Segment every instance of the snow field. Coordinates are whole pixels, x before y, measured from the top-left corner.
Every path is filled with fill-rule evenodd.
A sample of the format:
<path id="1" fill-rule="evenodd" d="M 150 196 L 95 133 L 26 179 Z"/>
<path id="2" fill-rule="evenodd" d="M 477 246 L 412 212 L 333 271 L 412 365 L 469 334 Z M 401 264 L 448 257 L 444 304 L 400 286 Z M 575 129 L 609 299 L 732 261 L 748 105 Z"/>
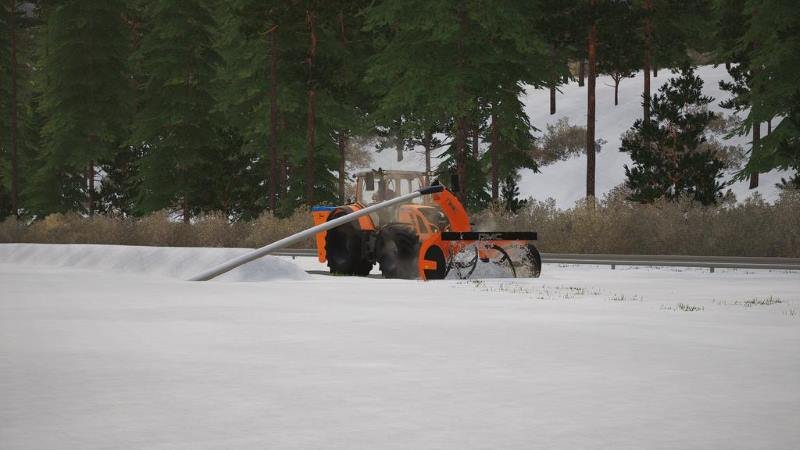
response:
<path id="1" fill-rule="evenodd" d="M 66 257 L 52 257 L 58 263 L 45 266 L 23 248 L 0 248 L 0 448 L 403 448 L 800 448 L 800 273 L 775 271 L 626 268 L 545 265 L 541 279 L 424 282 L 312 275 L 303 280 L 232 283 L 187 282 L 118 268 L 131 266 L 123 249 L 100 265 L 70 268 Z M 263 261 L 267 271 L 280 262 L 308 269 L 323 268 L 314 258 L 278 258 Z M 161 261 L 176 259 L 183 249 L 161 249 Z"/>

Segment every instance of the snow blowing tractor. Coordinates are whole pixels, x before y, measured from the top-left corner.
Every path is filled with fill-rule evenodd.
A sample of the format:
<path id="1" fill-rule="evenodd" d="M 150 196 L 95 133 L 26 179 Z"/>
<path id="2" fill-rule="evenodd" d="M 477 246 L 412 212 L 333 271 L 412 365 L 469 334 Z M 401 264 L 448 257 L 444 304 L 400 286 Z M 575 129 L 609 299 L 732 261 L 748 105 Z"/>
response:
<path id="1" fill-rule="evenodd" d="M 356 181 L 356 203 L 338 207 L 318 206 L 311 209 L 316 225 L 234 258 L 193 276 L 188 281 L 207 281 L 243 265 L 311 237 L 316 236 L 317 251 L 320 262 L 327 262 L 332 273 L 367 276 L 377 261 L 384 277 L 431 280 L 447 278 L 490 277 L 538 277 L 541 270 L 541 256 L 532 242 L 537 237 L 535 232 L 474 232 L 466 211 L 455 195 L 437 182 L 427 185 L 428 175 L 418 172 L 385 171 L 380 170 L 358 173 Z M 458 193 L 458 178 L 454 174 L 451 178 L 452 190 Z M 375 190 L 376 176 L 379 186 Z M 425 200 L 432 195 L 432 201 Z"/>
<path id="2" fill-rule="evenodd" d="M 537 239 L 536 232 L 501 232 L 473 231 L 467 212 L 453 192 L 435 182 L 429 187 L 427 173 L 411 171 L 384 171 L 379 169 L 361 172 L 356 175 L 355 202 L 341 206 L 316 206 L 312 208 L 314 223 L 318 226 L 363 210 L 371 205 L 381 205 L 416 192 L 433 195 L 420 195 L 408 201 L 383 208 L 325 231 L 316 233 L 316 244 L 319 261 L 326 262 L 332 274 L 367 276 L 376 262 L 384 278 L 418 279 L 428 280 L 449 278 L 490 277 L 538 277 L 541 270 L 541 256 L 532 242 Z M 453 176 L 451 181 L 454 192 L 459 190 L 457 177 Z"/>

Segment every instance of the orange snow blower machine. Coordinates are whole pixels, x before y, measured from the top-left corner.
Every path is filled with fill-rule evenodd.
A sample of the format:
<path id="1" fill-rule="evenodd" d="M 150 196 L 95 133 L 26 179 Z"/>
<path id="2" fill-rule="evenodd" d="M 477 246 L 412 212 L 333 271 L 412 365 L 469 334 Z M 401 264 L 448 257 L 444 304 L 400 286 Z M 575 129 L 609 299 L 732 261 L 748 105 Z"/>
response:
<path id="1" fill-rule="evenodd" d="M 427 280 L 450 278 L 489 277 L 538 277 L 541 270 L 541 256 L 532 242 L 537 238 L 536 232 L 495 232 L 473 231 L 467 212 L 456 196 L 449 190 L 443 189 L 430 196 L 419 197 L 413 201 L 369 214 L 316 235 L 316 244 L 319 261 L 326 262 L 332 274 L 367 276 L 377 261 L 384 278 L 420 279 Z M 315 225 L 336 219 L 366 207 L 427 186 L 428 175 L 423 172 L 370 170 L 356 174 L 355 203 L 337 207 L 316 206 L 311 209 Z M 458 192 L 458 179 L 454 176 L 451 180 L 454 192 Z"/>

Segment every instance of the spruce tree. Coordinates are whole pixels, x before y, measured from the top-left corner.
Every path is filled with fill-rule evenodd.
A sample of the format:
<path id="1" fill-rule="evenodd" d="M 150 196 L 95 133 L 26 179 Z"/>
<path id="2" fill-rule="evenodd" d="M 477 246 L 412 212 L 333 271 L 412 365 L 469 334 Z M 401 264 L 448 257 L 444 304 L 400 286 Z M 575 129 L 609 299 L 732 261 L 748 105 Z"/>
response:
<path id="1" fill-rule="evenodd" d="M 648 100 L 651 112 L 650 121 L 645 125 L 642 120 L 637 120 L 629 132 L 623 136 L 621 151 L 629 153 L 633 162 L 632 166 L 625 165 L 626 185 L 631 191 L 630 200 L 647 203 L 663 197 L 672 200 L 676 200 L 686 195 L 703 204 L 714 204 L 721 196 L 720 192 L 722 185 L 718 182 L 725 164 L 708 146 L 703 145 L 706 141 L 705 130 L 714 115 L 706 107 L 714 100 L 702 94 L 703 82 L 688 65 L 680 69 L 680 76 L 672 79 L 661 87 L 658 93 Z"/>
<path id="2" fill-rule="evenodd" d="M 12 111 L 12 65 L 11 60 L 12 34 L 16 31 L 12 28 L 13 23 L 11 5 L 14 3 L 5 1 L 0 4 L 0 43 L 0 221 L 14 212 L 12 196 L 13 187 L 12 174 L 12 161 L 11 117 L 14 115 Z"/>
<path id="3" fill-rule="evenodd" d="M 636 23 L 641 31 L 639 35 L 642 39 L 642 65 L 644 78 L 643 95 L 645 99 L 650 98 L 651 70 L 655 73 L 659 67 L 677 67 L 688 62 L 687 49 L 692 48 L 699 51 L 711 50 L 711 43 L 714 42 L 710 35 L 714 28 L 707 26 L 711 18 L 712 0 L 639 0 L 638 7 L 641 19 Z M 646 123 L 649 119 L 648 102 L 643 102 L 643 118 Z"/>
<path id="4" fill-rule="evenodd" d="M 718 83 L 722 90 L 729 92 L 731 97 L 720 102 L 720 106 L 739 113 L 748 111 L 759 106 L 752 95 L 752 75 L 757 68 L 752 66 L 750 54 L 754 47 L 743 45 L 742 40 L 747 30 L 746 25 L 748 21 L 745 15 L 745 0 L 727 0 L 719 3 L 717 7 L 717 30 L 715 35 L 718 45 L 716 51 L 719 58 L 725 61 L 727 71 L 731 78 L 730 81 L 723 80 Z M 746 120 L 734 131 L 739 135 L 746 135 L 752 132 L 751 159 L 755 159 L 760 145 L 761 123 Z M 750 189 L 758 187 L 758 171 L 750 172 Z"/>
<path id="5" fill-rule="evenodd" d="M 43 128 L 44 146 L 31 195 L 34 209 L 43 212 L 81 210 L 91 214 L 95 209 L 97 166 L 112 158 L 120 144 L 126 138 L 130 104 L 130 81 L 127 71 L 127 62 L 130 46 L 128 28 L 124 22 L 125 2 L 118 0 L 62 0 L 47 6 L 46 33 L 42 62 L 43 96 L 41 111 L 46 121 Z"/>
<path id="6" fill-rule="evenodd" d="M 212 113 L 216 103 L 212 94 L 216 65 L 221 61 L 211 45 L 216 24 L 205 0 L 187 0 L 179 2 L 168 0 L 155 0 L 149 3 L 145 12 L 146 30 L 134 59 L 142 83 L 132 137 L 132 145 L 143 147 L 144 153 L 141 163 L 141 180 L 140 206 L 147 211 L 169 207 L 181 210 L 184 221 L 188 222 L 193 211 L 208 203 L 208 189 L 217 169 L 206 164 L 219 150 L 217 132 L 221 126 Z"/>
<path id="7" fill-rule="evenodd" d="M 422 0 L 399 2 L 385 0 L 373 3 L 366 11 L 367 30 L 375 34 L 379 49 L 368 70 L 366 79 L 380 99 L 380 115 L 393 121 L 404 115 L 410 115 L 425 123 L 430 123 L 443 116 L 448 122 L 452 146 L 445 164 L 453 166 L 464 187 L 470 186 L 467 174 L 468 145 L 467 140 L 467 116 L 474 110 L 478 83 L 476 59 L 485 54 L 477 47 L 486 43 L 476 39 L 476 23 L 471 18 L 476 11 L 472 2 L 456 1 L 431 2 Z"/>
<path id="8" fill-rule="evenodd" d="M 546 68 L 538 62 L 547 59 L 547 48 L 538 30 L 540 5 L 524 1 L 506 2 L 502 8 L 493 8 L 476 1 L 456 1 L 432 2 L 411 0 L 406 2 L 380 1 L 366 10 L 367 26 L 376 36 L 378 50 L 367 73 L 367 80 L 379 99 L 379 114 L 386 118 L 409 117 L 404 123 L 420 125 L 419 135 L 426 135 L 434 124 L 444 124 L 449 143 L 437 170 L 446 182 L 449 173 L 459 175 L 462 190 L 460 194 L 469 207 L 476 208 L 486 204 L 492 196 L 487 190 L 487 171 L 493 180 L 493 194 L 504 175 L 500 173 L 499 161 L 513 162 L 520 152 L 500 154 L 507 149 L 531 149 L 532 140 L 527 116 L 518 103 L 523 82 L 542 87 L 548 78 Z M 491 147 L 487 153 L 476 152 L 474 129 L 479 128 Z M 503 137 L 519 139 L 515 142 L 503 142 Z M 516 158 L 517 168 L 526 162 Z M 497 164 L 491 165 L 492 157 Z"/>
<path id="9" fill-rule="evenodd" d="M 527 204 L 529 200 L 523 200 L 519 198 L 520 192 L 517 183 L 517 176 L 508 175 L 505 180 L 502 189 L 502 203 L 505 209 L 510 212 L 515 213 Z"/>
<path id="10" fill-rule="evenodd" d="M 641 10 L 634 7 L 631 3 L 622 1 L 605 2 L 601 15 L 598 28 L 598 72 L 609 75 L 614 82 L 614 106 L 618 105 L 618 90 L 620 82 L 625 78 L 631 78 L 641 66 L 641 62 L 643 58 L 643 47 L 642 36 L 638 33 L 631 33 L 623 32 L 627 26 L 638 23 L 641 19 Z"/>
<path id="11" fill-rule="evenodd" d="M 34 74 L 36 70 L 36 45 L 40 27 L 39 16 L 40 10 L 30 3 L 11 0 L 0 2 L 0 86 L 0 219 L 10 214 L 20 215 L 26 214 L 25 201 L 25 194 L 29 187 L 31 164 L 39 145 L 39 125 L 35 112 L 39 99 L 34 87 Z"/>
<path id="12" fill-rule="evenodd" d="M 318 2 L 314 9 L 314 32 L 319 46 L 315 49 L 313 75 L 314 84 L 313 151 L 309 152 L 309 54 L 310 34 L 306 5 L 295 2 L 236 0 L 223 10 L 224 24 L 220 48 L 226 62 L 219 76 L 223 81 L 220 96 L 221 109 L 230 119 L 231 124 L 243 137 L 243 151 L 250 156 L 255 179 L 262 180 L 251 185 L 253 198 L 263 195 L 256 206 L 274 210 L 282 215 L 291 213 L 299 204 L 311 202 L 335 202 L 340 193 L 333 172 L 338 171 L 342 162 L 341 149 L 347 146 L 349 137 L 362 132 L 361 120 L 366 113 L 360 81 L 363 71 L 363 61 L 369 56 L 369 39 L 362 37 L 359 12 L 364 2 Z M 313 165 L 313 180 L 312 198 L 308 199 L 309 164 Z"/>
<path id="13" fill-rule="evenodd" d="M 576 44 L 577 36 L 585 37 L 580 26 L 580 21 L 576 19 L 576 13 L 578 9 L 576 0 L 541 0 L 537 6 L 540 12 L 537 23 L 537 30 L 547 46 L 547 55 L 546 64 L 548 75 L 547 85 L 550 91 L 550 114 L 556 114 L 556 93 L 559 85 L 568 81 L 571 75 L 569 70 L 568 58 L 576 52 L 572 44 Z M 579 44 L 574 47 L 583 46 Z"/>
<path id="14" fill-rule="evenodd" d="M 761 140 L 757 154 L 752 155 L 745 169 L 745 173 L 764 172 L 775 169 L 800 171 L 800 85 L 797 80 L 797 75 L 800 71 L 800 3 L 774 0 L 753 1 L 746 0 L 744 13 L 748 18 L 749 27 L 740 43 L 742 49 L 750 49 L 751 66 L 759 69 L 752 72 L 751 97 L 757 100 L 755 106 L 749 110 L 747 122 L 754 123 L 766 121 L 774 117 L 782 117 L 781 121 Z"/>

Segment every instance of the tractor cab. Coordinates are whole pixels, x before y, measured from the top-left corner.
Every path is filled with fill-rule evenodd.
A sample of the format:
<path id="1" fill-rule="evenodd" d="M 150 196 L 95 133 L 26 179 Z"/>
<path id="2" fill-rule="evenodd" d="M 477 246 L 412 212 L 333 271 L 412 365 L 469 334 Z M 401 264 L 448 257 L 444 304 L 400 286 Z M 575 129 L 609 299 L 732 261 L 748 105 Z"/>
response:
<path id="1" fill-rule="evenodd" d="M 387 170 L 378 169 L 363 171 L 356 174 L 355 192 L 356 202 L 366 206 L 388 200 L 398 196 L 407 194 L 428 186 L 429 177 L 425 172 L 413 171 Z M 391 223 L 404 223 L 414 228 L 419 236 L 423 239 L 432 234 L 444 230 L 448 224 L 447 218 L 440 209 L 435 207 L 427 197 L 420 197 L 409 203 L 394 207 L 373 216 L 373 221 L 379 226 Z"/>
<path id="2" fill-rule="evenodd" d="M 407 194 L 428 186 L 428 177 L 424 172 L 412 171 L 388 170 L 376 169 L 378 170 L 369 170 L 360 172 L 356 174 L 355 194 L 356 202 L 366 205 L 377 203 L 402 195 Z M 415 199 L 418 204 L 423 202 L 422 198 Z"/>

